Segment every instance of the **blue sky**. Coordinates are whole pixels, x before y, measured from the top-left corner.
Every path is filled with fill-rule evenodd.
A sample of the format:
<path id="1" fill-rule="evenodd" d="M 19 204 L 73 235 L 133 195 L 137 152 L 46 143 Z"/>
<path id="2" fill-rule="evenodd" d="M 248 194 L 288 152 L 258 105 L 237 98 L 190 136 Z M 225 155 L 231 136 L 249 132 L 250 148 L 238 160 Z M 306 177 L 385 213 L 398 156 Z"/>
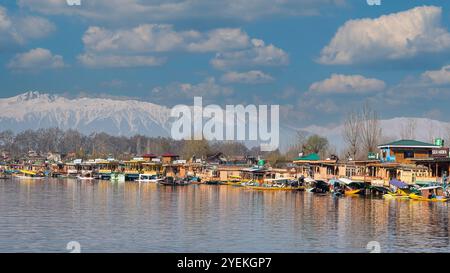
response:
<path id="1" fill-rule="evenodd" d="M 346 111 L 368 100 L 386 118 L 405 116 L 426 117 L 449 121 L 450 71 L 450 1 L 382 0 L 382 6 L 370 6 L 363 0 L 289 0 L 276 2 L 267 0 L 238 1 L 194 0 L 173 1 L 147 0 L 84 0 L 79 7 L 66 6 L 65 1 L 35 0 L 13 0 L 0 3 L 0 97 L 7 97 L 34 90 L 46 93 L 73 95 L 86 94 L 92 96 L 121 96 L 137 98 L 169 106 L 180 103 L 192 104 L 194 95 L 202 95 L 206 102 L 222 105 L 232 103 L 280 104 L 285 120 L 299 126 L 332 124 L 341 121 Z"/>

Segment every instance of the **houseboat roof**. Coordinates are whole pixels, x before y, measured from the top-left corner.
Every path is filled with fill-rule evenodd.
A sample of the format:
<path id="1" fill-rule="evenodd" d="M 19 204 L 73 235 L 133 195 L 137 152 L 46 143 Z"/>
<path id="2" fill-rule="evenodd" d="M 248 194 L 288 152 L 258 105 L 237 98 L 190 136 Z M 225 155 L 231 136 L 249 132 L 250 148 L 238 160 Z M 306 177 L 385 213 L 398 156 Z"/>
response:
<path id="1" fill-rule="evenodd" d="M 397 141 L 396 141 L 384 144 L 378 146 L 379 149 L 388 148 L 436 148 L 441 147 L 437 145 L 424 142 L 415 140 L 399 140 Z"/>
<path id="2" fill-rule="evenodd" d="M 320 156 L 316 153 L 314 153 L 304 156 L 296 158 L 294 161 L 316 161 L 320 160 Z"/>

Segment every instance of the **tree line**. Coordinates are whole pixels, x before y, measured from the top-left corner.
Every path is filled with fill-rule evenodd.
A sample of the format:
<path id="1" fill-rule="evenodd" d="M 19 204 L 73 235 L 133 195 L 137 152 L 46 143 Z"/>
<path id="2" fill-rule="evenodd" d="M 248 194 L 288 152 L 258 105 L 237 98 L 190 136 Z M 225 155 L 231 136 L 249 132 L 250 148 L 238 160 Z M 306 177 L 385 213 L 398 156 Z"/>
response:
<path id="1" fill-rule="evenodd" d="M 29 151 L 34 151 L 42 155 L 46 155 L 49 152 L 65 155 L 73 154 L 78 158 L 102 158 L 113 157 L 117 159 L 128 159 L 132 156 L 137 156 L 150 153 L 159 155 L 165 153 L 172 153 L 177 154 L 184 158 L 190 158 L 195 155 L 198 158 L 221 152 L 229 156 L 242 155 L 249 155 L 258 153 L 257 149 L 248 149 L 244 144 L 237 142 L 216 142 L 175 140 L 165 137 L 150 137 L 142 135 L 137 135 L 130 137 L 110 135 L 106 133 L 94 133 L 87 135 L 81 133 L 75 130 L 70 130 L 64 131 L 57 128 L 47 128 L 35 130 L 27 130 L 16 134 L 10 130 L 0 132 L 0 152 L 6 152 L 12 158 L 20 158 L 28 154 Z"/>

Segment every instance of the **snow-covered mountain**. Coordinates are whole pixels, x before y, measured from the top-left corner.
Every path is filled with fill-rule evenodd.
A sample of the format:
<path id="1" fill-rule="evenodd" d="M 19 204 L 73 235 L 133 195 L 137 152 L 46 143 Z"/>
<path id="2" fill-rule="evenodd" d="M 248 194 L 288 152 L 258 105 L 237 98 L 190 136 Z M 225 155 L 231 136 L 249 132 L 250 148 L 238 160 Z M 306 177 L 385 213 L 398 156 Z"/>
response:
<path id="1" fill-rule="evenodd" d="M 36 92 L 30 92 L 10 98 L 0 99 L 0 130 L 10 129 L 16 132 L 28 129 L 34 129 L 56 127 L 63 129 L 76 129 L 83 133 L 88 134 L 94 132 L 104 132 L 114 135 L 121 135 L 128 136 L 139 134 L 150 136 L 169 136 L 171 127 L 170 116 L 170 108 L 142 101 L 101 98 L 82 98 L 70 99 L 62 96 L 43 94 Z M 402 137 L 403 128 L 415 124 L 414 137 L 419 140 L 429 141 L 436 137 L 447 137 L 450 133 L 450 123 L 423 118 L 408 118 L 402 117 L 380 121 L 383 133 L 387 139 L 397 139 Z M 317 134 L 327 137 L 332 145 L 339 151 L 344 145 L 342 134 L 343 125 L 329 126 L 310 126 L 302 128 L 294 128 L 280 125 L 280 145 L 282 150 L 286 150 L 291 144 L 295 143 L 297 131 L 303 131 L 309 134 Z"/>
<path id="2" fill-rule="evenodd" d="M 169 120 L 170 109 L 155 104 L 133 100 L 125 100 L 98 98 L 83 98 L 71 99 L 55 95 L 41 94 L 38 92 L 29 92 L 10 98 L 0 99 L 0 128 L 4 129 L 10 129 L 17 132 L 22 130 L 54 127 L 58 127 L 62 129 L 77 129 L 84 133 L 98 132 L 100 131 L 115 135 L 124 135 L 128 136 L 140 133 L 150 136 L 167 136 L 170 129 L 168 120 Z"/>

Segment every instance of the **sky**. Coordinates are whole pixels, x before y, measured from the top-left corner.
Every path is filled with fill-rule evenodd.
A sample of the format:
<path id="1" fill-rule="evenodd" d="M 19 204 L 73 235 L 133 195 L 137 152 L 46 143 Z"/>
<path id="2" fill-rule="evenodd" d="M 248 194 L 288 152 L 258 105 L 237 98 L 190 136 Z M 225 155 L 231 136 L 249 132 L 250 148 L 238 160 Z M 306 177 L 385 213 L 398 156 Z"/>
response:
<path id="1" fill-rule="evenodd" d="M 65 0 L 2 0 L 0 6 L 0 97 L 9 97 L 29 91 L 76 96 L 129 97 L 169 106 L 181 103 L 192 104 L 194 96 L 202 96 L 205 104 L 279 104 L 283 120 L 298 127 L 313 125 L 330 125 L 342 122 L 345 114 L 367 102 L 377 110 L 382 118 L 405 117 L 425 117 L 450 122 L 450 36 L 450 1 L 382 0 L 380 6 L 371 6 L 364 0 L 165 0 L 81 0 L 81 6 L 69 6 Z"/>

